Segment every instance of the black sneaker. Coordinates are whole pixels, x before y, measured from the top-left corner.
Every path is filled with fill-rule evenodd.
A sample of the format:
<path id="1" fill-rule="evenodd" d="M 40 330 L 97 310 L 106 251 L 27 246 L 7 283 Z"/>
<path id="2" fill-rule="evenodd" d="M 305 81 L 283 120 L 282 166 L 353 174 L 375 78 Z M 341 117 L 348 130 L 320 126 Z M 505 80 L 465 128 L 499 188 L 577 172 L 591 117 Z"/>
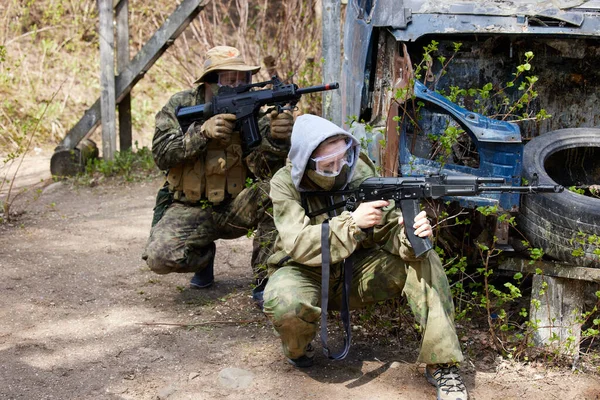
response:
<path id="1" fill-rule="evenodd" d="M 199 249 L 186 249 L 185 256 L 189 265 L 206 265 L 203 269 L 195 273 L 190 282 L 190 287 L 194 289 L 202 289 L 210 287 L 214 281 L 214 263 L 216 252 L 216 244 L 213 242 L 207 246 Z M 210 257 L 209 261 L 206 259 Z"/>
<path id="2" fill-rule="evenodd" d="M 259 285 L 252 289 L 252 297 L 255 303 L 260 309 L 261 311 L 263 310 L 264 298 L 264 290 L 266 286 L 267 280 L 265 277 Z"/>
<path id="3" fill-rule="evenodd" d="M 425 370 L 426 380 L 437 388 L 437 400 L 468 400 L 468 392 L 460 375 L 456 365 L 437 364 L 439 365 L 428 365 Z"/>
<path id="4" fill-rule="evenodd" d="M 201 289 L 210 287 L 214 281 L 214 258 L 213 261 L 202 270 L 195 273 L 190 282 L 190 287 L 197 289 Z"/>
<path id="5" fill-rule="evenodd" d="M 257 306 L 260 310 L 263 310 L 264 300 L 264 290 L 257 290 L 257 288 L 256 288 L 252 290 L 252 296 L 253 300 Z"/>
<path id="6" fill-rule="evenodd" d="M 306 353 L 300 357 L 293 359 L 287 358 L 288 363 L 298 368 L 308 368 L 313 366 L 314 362 L 314 348 L 310 342 L 306 347 Z"/>

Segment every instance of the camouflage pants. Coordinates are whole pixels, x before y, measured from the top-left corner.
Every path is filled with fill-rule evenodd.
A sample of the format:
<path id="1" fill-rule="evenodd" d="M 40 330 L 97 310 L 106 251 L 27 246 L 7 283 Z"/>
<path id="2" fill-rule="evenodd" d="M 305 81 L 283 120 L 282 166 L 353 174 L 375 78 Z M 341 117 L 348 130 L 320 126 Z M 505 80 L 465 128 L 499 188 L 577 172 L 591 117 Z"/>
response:
<path id="1" fill-rule="evenodd" d="M 182 273 L 199 271 L 208 266 L 214 257 L 216 249 L 214 241 L 218 239 L 233 239 L 247 235 L 249 231 L 256 229 L 253 246 L 252 264 L 257 284 L 266 276 L 266 260 L 270 254 L 276 233 L 272 217 L 269 213 L 271 202 L 268 196 L 269 184 L 264 182 L 245 189 L 234 199 L 227 203 L 212 207 L 207 204 L 192 205 L 173 201 L 155 221 L 150 233 L 143 256 L 151 270 L 159 274 L 178 272 Z M 156 209 L 157 213 L 163 212 Z"/>
<path id="2" fill-rule="evenodd" d="M 399 257 L 378 249 L 358 250 L 355 255 L 352 284 L 350 296 L 350 308 L 355 309 L 365 305 L 405 294 L 416 320 L 424 328 L 418 362 L 430 364 L 462 361 L 463 357 L 454 326 L 454 308 L 448 282 L 440 260 L 436 253 L 431 251 L 421 261 L 405 262 Z M 314 339 L 320 319 L 321 275 L 320 268 L 310 267 L 291 262 L 275 270 L 270 276 L 264 294 L 264 311 L 273 324 L 282 342 L 284 354 L 290 358 L 297 358 L 305 354 L 306 345 Z M 340 310 L 342 287 L 340 265 L 331 267 L 330 294 L 329 304 L 331 310 Z"/>

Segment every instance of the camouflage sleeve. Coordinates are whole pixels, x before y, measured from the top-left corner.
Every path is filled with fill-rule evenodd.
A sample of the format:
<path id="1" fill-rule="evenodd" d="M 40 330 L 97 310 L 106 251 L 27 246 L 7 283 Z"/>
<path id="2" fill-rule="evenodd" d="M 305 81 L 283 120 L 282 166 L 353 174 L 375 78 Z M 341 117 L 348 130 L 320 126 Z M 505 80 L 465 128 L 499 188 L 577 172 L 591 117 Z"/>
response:
<path id="1" fill-rule="evenodd" d="M 270 193 L 273 203 L 273 212 L 274 220 L 279 236 L 279 242 L 285 252 L 295 261 L 305 265 L 317 267 L 321 265 L 321 223 L 324 218 L 319 218 L 314 225 L 311 220 L 306 214 L 301 204 L 300 195 L 294 186 L 291 179 L 290 167 L 286 167 L 279 170 L 272 179 Z M 343 212 L 342 214 L 331 219 L 329 223 L 330 227 L 330 237 L 331 263 L 339 263 L 355 251 L 364 235 L 351 217 L 349 212 Z"/>
<path id="2" fill-rule="evenodd" d="M 271 138 L 270 133 L 270 120 L 268 116 L 264 115 L 259 118 L 258 123 L 262 139 L 260 144 L 246 157 L 246 164 L 250 170 L 257 178 L 267 180 L 271 178 L 278 170 L 284 166 L 290 146 L 290 141 L 276 140 Z"/>
<path id="3" fill-rule="evenodd" d="M 183 133 L 176 117 L 176 110 L 180 107 L 195 105 L 195 90 L 187 90 L 176 94 L 172 96 L 164 107 L 156 114 L 155 121 L 155 131 L 152 143 L 152 151 L 154 159 L 158 167 L 162 170 L 166 170 L 188 159 L 195 158 L 199 154 L 205 150 L 207 140 L 199 135 L 191 135 Z M 196 128 L 194 123 L 187 131 L 191 132 Z"/>

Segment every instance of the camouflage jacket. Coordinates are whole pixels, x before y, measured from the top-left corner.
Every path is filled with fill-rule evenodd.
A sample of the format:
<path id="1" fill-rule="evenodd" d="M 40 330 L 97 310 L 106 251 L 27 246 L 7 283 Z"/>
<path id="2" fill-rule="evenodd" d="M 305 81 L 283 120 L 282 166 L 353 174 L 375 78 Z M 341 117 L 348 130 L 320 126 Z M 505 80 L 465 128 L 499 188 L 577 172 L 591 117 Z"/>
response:
<path id="1" fill-rule="evenodd" d="M 290 259 L 300 264 L 317 267 L 321 266 L 321 223 L 329 217 L 325 213 L 309 219 L 303 206 L 300 193 L 293 184 L 291 176 L 291 165 L 287 165 L 276 173 L 271 182 L 270 196 L 272 197 L 274 222 L 279 233 L 274 249 L 274 253 L 268 260 L 268 265 L 277 266 Z M 340 208 L 338 215 L 330 219 L 330 242 L 331 264 L 339 263 L 360 248 L 375 248 L 379 247 L 408 261 L 414 260 L 415 256 L 402 227 L 397 223 L 402 211 L 395 208 L 392 200 L 389 206 L 385 208 L 382 223 L 367 233 L 359 228 L 351 217 L 351 213 Z M 377 176 L 375 167 L 366 154 L 362 153 L 348 189 L 354 189 L 367 178 Z M 316 196 L 309 196 L 308 203 L 310 212 L 326 208 L 325 198 Z M 334 203 L 342 201 L 341 197 L 334 197 Z"/>
<path id="2" fill-rule="evenodd" d="M 199 142 L 194 143 L 193 152 L 189 149 L 190 143 L 186 135 L 180 127 L 176 117 L 176 110 L 180 107 L 185 107 L 205 103 L 204 96 L 204 86 L 200 84 L 197 88 L 179 92 L 172 96 L 164 107 L 155 116 L 155 131 L 152 143 L 152 151 L 155 162 L 160 169 L 165 171 L 184 162 L 199 158 L 206 152 L 207 143 L 211 139 L 201 138 Z M 270 119 L 263 114 L 258 120 L 259 130 L 262 137 L 261 143 L 248 154 L 243 160 L 250 173 L 249 175 L 259 179 L 269 179 L 279 169 L 284 166 L 289 148 L 289 141 L 275 140 L 270 137 Z"/>

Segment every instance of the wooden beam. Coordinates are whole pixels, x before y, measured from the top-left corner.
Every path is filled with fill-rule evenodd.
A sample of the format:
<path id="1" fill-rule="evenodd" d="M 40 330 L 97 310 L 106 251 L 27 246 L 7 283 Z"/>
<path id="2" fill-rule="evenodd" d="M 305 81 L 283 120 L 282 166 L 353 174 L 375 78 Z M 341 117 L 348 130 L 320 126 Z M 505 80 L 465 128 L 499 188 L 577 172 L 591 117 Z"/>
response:
<path id="1" fill-rule="evenodd" d="M 120 103 L 133 87 L 143 76 L 189 24 L 205 6 L 211 0 L 184 0 L 136 55 L 126 68 L 116 77 L 116 103 Z M 73 149 L 78 143 L 95 129 L 100 122 L 100 100 L 98 99 L 91 108 L 87 110 L 81 119 L 69 132 L 59 145 L 56 150 Z"/>
<path id="2" fill-rule="evenodd" d="M 99 18 L 100 68 L 100 77 L 101 95 L 100 99 L 101 109 L 102 135 L 102 154 L 104 159 L 113 160 L 116 147 L 116 126 L 115 81 L 114 39 L 113 20 L 113 13 L 112 0 L 98 0 Z"/>
<path id="3" fill-rule="evenodd" d="M 596 268 L 576 267 L 568 264 L 557 262 L 538 261 L 531 264 L 529 264 L 529 260 L 523 259 L 509 258 L 498 266 L 499 269 L 508 270 L 518 272 L 535 274 L 538 268 L 542 271 L 543 275 L 569 279 L 580 280 L 600 283 L 600 268 Z"/>
<path id="4" fill-rule="evenodd" d="M 116 7 L 116 25 L 117 47 L 117 71 L 119 75 L 126 67 L 129 63 L 130 59 L 129 44 L 128 9 L 128 0 L 120 0 Z M 119 151 L 130 150 L 132 146 L 132 132 L 131 109 L 131 95 L 129 93 L 118 103 L 119 132 Z"/>

